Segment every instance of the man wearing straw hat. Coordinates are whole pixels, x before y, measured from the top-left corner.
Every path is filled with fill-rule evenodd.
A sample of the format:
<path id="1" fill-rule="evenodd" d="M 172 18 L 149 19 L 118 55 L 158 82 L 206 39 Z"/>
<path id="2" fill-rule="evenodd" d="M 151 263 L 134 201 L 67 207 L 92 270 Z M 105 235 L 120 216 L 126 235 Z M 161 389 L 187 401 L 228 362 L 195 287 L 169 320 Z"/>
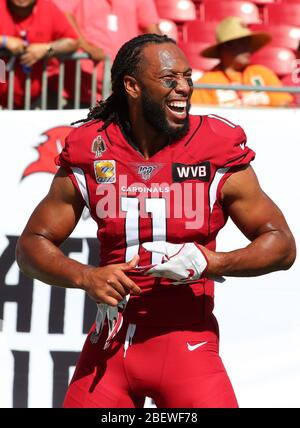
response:
<path id="1" fill-rule="evenodd" d="M 269 34 L 262 32 L 253 32 L 242 23 L 238 17 L 228 17 L 219 23 L 216 29 L 216 43 L 204 49 L 201 53 L 202 56 L 209 58 L 216 58 L 220 59 L 220 63 L 211 70 L 203 74 L 197 83 L 224 84 L 234 85 L 235 84 L 267 86 L 282 86 L 280 81 L 272 70 L 264 66 L 256 64 L 254 65 L 249 64 L 251 53 L 255 52 L 270 42 L 271 38 Z M 290 105 L 293 99 L 291 95 L 287 93 L 237 91 L 231 90 L 201 90 L 194 90 L 192 99 L 192 103 L 197 104 L 207 104 L 227 106 L 245 105 L 250 106 L 283 106 Z"/>

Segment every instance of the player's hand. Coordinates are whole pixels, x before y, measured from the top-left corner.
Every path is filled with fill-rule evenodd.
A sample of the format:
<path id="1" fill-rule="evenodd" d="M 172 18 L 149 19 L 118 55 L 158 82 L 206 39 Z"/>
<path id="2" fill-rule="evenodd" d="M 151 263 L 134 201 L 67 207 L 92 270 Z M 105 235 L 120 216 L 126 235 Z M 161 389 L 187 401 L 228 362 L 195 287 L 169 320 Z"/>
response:
<path id="1" fill-rule="evenodd" d="M 84 270 L 82 284 L 81 288 L 85 290 L 88 295 L 98 303 L 105 303 L 115 307 L 127 294 L 132 293 L 138 295 L 141 291 L 140 289 L 125 273 L 137 266 L 140 257 L 137 254 L 132 260 L 126 263 L 108 265 L 104 267 L 92 268 L 94 267 L 88 267 Z"/>
<path id="2" fill-rule="evenodd" d="M 6 49 L 9 50 L 12 54 L 16 55 L 21 54 L 23 53 L 25 49 L 27 44 L 26 43 L 23 39 L 19 38 L 20 37 L 7 36 L 7 40 Z"/>
<path id="3" fill-rule="evenodd" d="M 148 274 L 157 277 L 162 277 L 171 279 L 176 281 L 183 282 L 200 279 L 207 267 L 207 259 L 202 250 L 194 243 L 174 244 L 163 241 L 157 241 L 153 242 L 147 242 L 141 245 L 148 251 L 162 254 L 162 262 L 153 266 L 149 269 L 144 271 L 144 274 Z"/>

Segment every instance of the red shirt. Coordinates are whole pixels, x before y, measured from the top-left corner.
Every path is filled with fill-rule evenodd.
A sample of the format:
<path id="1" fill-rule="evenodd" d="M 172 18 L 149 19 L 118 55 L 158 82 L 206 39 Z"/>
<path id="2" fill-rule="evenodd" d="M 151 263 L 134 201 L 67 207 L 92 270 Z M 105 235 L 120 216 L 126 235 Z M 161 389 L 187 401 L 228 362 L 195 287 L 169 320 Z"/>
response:
<path id="1" fill-rule="evenodd" d="M 162 240 L 174 243 L 197 242 L 214 251 L 216 235 L 226 222 L 227 218 L 220 201 L 220 192 L 223 184 L 232 172 L 232 167 L 238 167 L 249 163 L 254 157 L 254 152 L 246 146 L 246 137 L 242 128 L 214 115 L 206 116 L 190 116 L 190 131 L 184 138 L 165 147 L 147 160 L 127 141 L 117 125 L 112 124 L 103 132 L 97 131 L 102 123 L 96 122 L 85 124 L 72 131 L 66 140 L 65 146 L 56 164 L 72 169 L 71 179 L 83 197 L 98 227 L 97 235 L 101 245 L 100 259 L 102 265 L 129 261 L 135 254 L 140 253 L 140 266 L 161 262 L 161 255 L 155 253 L 151 260 L 150 254 L 141 248 L 141 243 L 156 240 Z M 168 279 L 161 279 L 145 276 L 134 270 L 129 275 L 142 289 L 141 295 L 131 297 L 126 309 L 126 316 L 130 322 L 162 325 L 181 324 L 201 321 L 211 314 L 213 307 L 214 286 L 212 281 L 205 278 L 187 285 L 172 285 Z"/>
<path id="2" fill-rule="evenodd" d="M 141 30 L 151 24 L 158 24 L 159 20 L 155 5 L 154 0 L 132 0 L 128 1 L 120 0 L 81 0 L 77 3 L 74 14 L 87 40 L 101 47 L 105 53 L 109 54 L 113 60 L 118 50 L 123 43 L 139 34 Z"/>
<path id="3" fill-rule="evenodd" d="M 83 34 L 88 41 L 103 49 L 104 53 L 110 56 L 111 61 L 113 61 L 120 47 L 127 41 L 143 32 L 146 27 L 151 24 L 158 24 L 159 20 L 154 0 L 79 0 L 74 7 L 68 9 L 73 13 Z M 83 72 L 82 77 L 82 88 L 81 101 L 88 103 L 91 101 L 91 82 L 90 77 L 93 71 L 94 63 L 90 60 L 82 60 L 81 64 Z M 97 99 L 101 98 L 103 74 L 103 62 L 100 62 L 97 67 Z M 67 90 L 72 94 L 74 90 L 74 75 L 73 80 L 68 82 Z M 68 73 L 70 75 L 74 74 L 74 69 L 70 69 Z"/>
<path id="4" fill-rule="evenodd" d="M 26 31 L 28 43 L 48 43 L 63 38 L 71 38 L 76 39 L 78 38 L 75 32 L 65 16 L 51 1 L 45 0 L 37 0 L 31 15 L 25 19 L 21 20 L 11 14 L 8 8 L 6 0 L 0 0 L 0 34 L 8 36 L 20 37 L 20 31 Z M 14 92 L 15 96 L 14 98 L 15 106 L 20 107 L 24 106 L 24 84 L 26 75 L 23 71 L 21 66 L 17 65 L 15 75 Z M 41 91 L 41 85 L 42 63 L 41 61 L 33 66 L 32 75 L 32 80 L 31 93 L 33 99 L 38 97 Z M 0 84 L 0 105 L 6 105 L 6 99 L 8 84 Z"/>
<path id="5" fill-rule="evenodd" d="M 58 8 L 65 12 L 68 12 L 72 13 L 77 4 L 80 0 L 50 0 L 54 3 L 55 3 Z"/>

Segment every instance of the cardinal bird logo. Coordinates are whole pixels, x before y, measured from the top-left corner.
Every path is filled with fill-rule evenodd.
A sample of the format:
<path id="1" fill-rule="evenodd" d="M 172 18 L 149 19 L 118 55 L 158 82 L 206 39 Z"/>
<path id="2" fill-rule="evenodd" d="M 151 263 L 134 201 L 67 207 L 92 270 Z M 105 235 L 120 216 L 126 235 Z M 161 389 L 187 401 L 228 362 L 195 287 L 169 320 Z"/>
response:
<path id="1" fill-rule="evenodd" d="M 70 126 L 59 126 L 57 127 L 51 128 L 43 132 L 41 135 L 46 137 L 46 140 L 35 147 L 38 153 L 38 159 L 29 164 L 25 169 L 22 175 L 22 179 L 32 174 L 40 172 L 46 172 L 51 174 L 55 174 L 57 170 L 54 159 L 60 153 L 63 148 L 65 139 L 70 132 L 74 128 Z"/>

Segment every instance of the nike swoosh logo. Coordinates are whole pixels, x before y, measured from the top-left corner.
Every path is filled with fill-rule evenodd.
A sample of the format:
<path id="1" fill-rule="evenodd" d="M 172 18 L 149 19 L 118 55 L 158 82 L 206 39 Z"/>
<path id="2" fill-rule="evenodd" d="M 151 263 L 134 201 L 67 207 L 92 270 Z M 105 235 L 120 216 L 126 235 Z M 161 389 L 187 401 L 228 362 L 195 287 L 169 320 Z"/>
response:
<path id="1" fill-rule="evenodd" d="M 202 342 L 194 345 L 190 345 L 187 341 L 187 346 L 189 351 L 193 351 L 198 348 L 206 344 L 208 342 L 206 341 L 204 342 Z"/>

